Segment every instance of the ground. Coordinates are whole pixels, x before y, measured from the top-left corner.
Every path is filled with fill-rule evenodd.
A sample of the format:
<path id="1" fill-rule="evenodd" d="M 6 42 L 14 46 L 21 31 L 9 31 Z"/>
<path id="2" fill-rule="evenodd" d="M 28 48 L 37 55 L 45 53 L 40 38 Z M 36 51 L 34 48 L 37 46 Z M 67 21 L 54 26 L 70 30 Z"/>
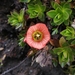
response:
<path id="1" fill-rule="evenodd" d="M 50 68 L 52 67 L 48 66 L 50 67 L 40 67 L 40 65 L 36 63 L 33 65 L 31 65 L 32 61 L 31 59 L 32 59 L 31 57 L 27 57 L 27 53 L 29 49 L 29 46 L 27 45 L 23 48 L 18 45 L 17 37 L 18 33 L 18 31 L 14 28 L 8 24 L 8 19 L 7 15 L 9 15 L 11 11 L 15 9 L 16 10 L 18 10 L 22 8 L 23 4 L 18 2 L 18 0 L 0 0 L 0 57 L 2 60 L 0 68 L 0 75 L 65 75 L 62 68 L 59 66 Z"/>

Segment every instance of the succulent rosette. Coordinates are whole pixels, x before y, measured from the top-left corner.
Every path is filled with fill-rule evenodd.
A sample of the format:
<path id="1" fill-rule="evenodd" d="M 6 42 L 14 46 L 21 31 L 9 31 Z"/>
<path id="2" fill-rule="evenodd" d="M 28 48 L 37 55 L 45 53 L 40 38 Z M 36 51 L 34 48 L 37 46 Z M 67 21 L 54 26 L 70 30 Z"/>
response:
<path id="1" fill-rule="evenodd" d="M 38 23 L 30 27 L 29 28 L 26 35 L 24 39 L 24 43 L 25 41 L 29 46 L 37 49 L 41 49 L 45 47 L 45 46 L 48 42 L 50 39 L 50 34 L 48 30 L 48 29 L 45 24 L 41 23 Z"/>

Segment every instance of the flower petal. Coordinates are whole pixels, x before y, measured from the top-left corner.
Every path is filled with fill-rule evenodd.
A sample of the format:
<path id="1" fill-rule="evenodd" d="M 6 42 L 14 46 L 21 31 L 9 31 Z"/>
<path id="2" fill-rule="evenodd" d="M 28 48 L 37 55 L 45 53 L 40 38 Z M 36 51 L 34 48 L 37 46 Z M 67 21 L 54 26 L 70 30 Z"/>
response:
<path id="1" fill-rule="evenodd" d="M 48 30 L 48 29 L 45 24 L 41 23 L 37 23 L 36 25 L 30 27 L 27 32 L 26 38 L 23 40 L 25 41 L 29 44 L 28 45 L 34 48 L 38 49 L 42 49 L 47 43 L 50 39 L 50 34 Z M 38 31 L 37 30 L 43 33 L 44 37 L 43 38 L 40 42 L 38 42 L 34 40 L 33 41 L 32 35 L 34 31 Z"/>
<path id="2" fill-rule="evenodd" d="M 45 24 L 41 23 L 40 23 L 36 24 L 36 25 L 38 29 L 39 30 L 43 32 L 43 34 L 46 34 L 44 35 L 49 34 L 48 28 L 47 28 Z"/>
<path id="3" fill-rule="evenodd" d="M 31 34 L 38 29 L 37 28 L 34 24 L 34 26 L 32 26 L 28 29 L 27 34 L 27 35 Z"/>
<path id="4" fill-rule="evenodd" d="M 51 39 L 49 37 L 45 38 L 40 42 L 44 45 L 48 44 L 46 43 Z"/>
<path id="5" fill-rule="evenodd" d="M 45 46 L 46 45 L 44 45 L 40 42 L 33 42 L 32 47 L 33 47 L 40 50 L 41 49 Z"/>

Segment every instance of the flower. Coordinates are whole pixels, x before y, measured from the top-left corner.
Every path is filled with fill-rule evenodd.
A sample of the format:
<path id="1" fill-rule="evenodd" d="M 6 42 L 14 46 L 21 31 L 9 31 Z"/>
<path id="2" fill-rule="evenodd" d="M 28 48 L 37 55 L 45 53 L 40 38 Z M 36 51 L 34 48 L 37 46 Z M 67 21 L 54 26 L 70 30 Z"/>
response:
<path id="1" fill-rule="evenodd" d="M 48 29 L 45 24 L 41 23 L 38 23 L 32 26 L 28 29 L 26 37 L 24 38 L 24 42 L 25 42 L 30 46 L 37 49 L 42 49 L 44 46 L 45 48 L 45 46 L 50 39 L 50 34 L 48 30 Z"/>

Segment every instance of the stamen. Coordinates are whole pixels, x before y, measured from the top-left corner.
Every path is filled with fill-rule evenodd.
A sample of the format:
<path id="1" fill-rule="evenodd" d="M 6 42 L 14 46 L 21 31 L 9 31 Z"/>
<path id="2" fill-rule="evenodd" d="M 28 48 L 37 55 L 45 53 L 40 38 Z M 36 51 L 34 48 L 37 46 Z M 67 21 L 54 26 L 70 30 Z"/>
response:
<path id="1" fill-rule="evenodd" d="M 38 41 L 38 42 L 42 40 L 43 38 L 43 33 L 37 30 L 38 31 L 35 31 L 32 35 L 34 41 Z"/>

